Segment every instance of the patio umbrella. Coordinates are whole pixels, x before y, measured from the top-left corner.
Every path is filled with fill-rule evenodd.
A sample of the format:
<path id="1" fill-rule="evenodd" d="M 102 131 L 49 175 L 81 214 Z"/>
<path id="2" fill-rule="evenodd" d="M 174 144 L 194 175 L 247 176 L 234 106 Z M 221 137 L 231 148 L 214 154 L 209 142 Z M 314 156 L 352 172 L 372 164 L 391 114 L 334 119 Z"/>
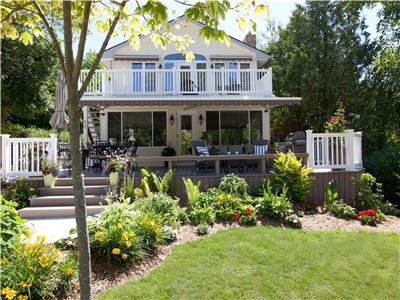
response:
<path id="1" fill-rule="evenodd" d="M 64 76 L 61 72 L 58 76 L 57 83 L 56 93 L 55 106 L 55 111 L 51 118 L 49 122 L 52 127 L 57 129 L 61 129 L 66 127 L 67 126 L 69 122 L 69 118 L 65 112 L 65 108 L 67 100 L 66 88 Z"/>

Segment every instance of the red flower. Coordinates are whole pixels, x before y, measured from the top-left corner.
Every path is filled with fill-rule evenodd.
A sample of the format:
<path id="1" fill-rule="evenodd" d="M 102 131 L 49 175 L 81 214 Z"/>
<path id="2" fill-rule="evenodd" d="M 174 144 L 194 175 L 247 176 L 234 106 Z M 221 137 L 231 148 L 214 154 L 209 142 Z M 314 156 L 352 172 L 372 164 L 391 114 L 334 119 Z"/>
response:
<path id="1" fill-rule="evenodd" d="M 245 213 L 245 215 L 248 215 L 246 216 L 251 215 L 251 209 L 250 208 L 246 208 Z"/>
<path id="2" fill-rule="evenodd" d="M 306 206 L 305 205 L 304 203 L 300 203 L 299 206 L 300 209 L 303 210 L 304 210 Z"/>
<path id="3" fill-rule="evenodd" d="M 361 216 L 359 216 L 358 215 L 357 220 L 361 220 Z"/>
<path id="4" fill-rule="evenodd" d="M 320 207 L 320 203 L 319 202 L 315 200 L 314 203 L 314 205 L 318 207 L 319 205 Z"/>
<path id="5" fill-rule="evenodd" d="M 238 220 L 239 222 L 239 213 L 237 212 L 236 211 L 233 215 L 233 220 L 237 222 Z"/>
<path id="6" fill-rule="evenodd" d="M 330 123 L 333 123 L 335 121 L 335 117 L 333 116 L 331 116 L 329 120 Z"/>

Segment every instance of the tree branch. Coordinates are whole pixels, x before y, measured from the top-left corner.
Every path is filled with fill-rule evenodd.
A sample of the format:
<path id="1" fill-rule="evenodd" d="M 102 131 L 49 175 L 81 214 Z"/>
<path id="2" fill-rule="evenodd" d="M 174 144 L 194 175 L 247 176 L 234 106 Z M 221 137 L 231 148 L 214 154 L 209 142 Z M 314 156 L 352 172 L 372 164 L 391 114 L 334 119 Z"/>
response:
<path id="1" fill-rule="evenodd" d="M 33 1 L 33 5 L 37 8 L 37 13 L 42 20 L 53 42 L 56 49 L 57 56 L 58 56 L 62 71 L 63 71 L 64 75 L 66 75 L 66 71 L 64 57 L 57 37 L 54 30 L 53 29 L 49 23 L 40 6 L 37 1 Z"/>
<path id="2" fill-rule="evenodd" d="M 66 69 L 67 73 L 65 74 L 67 85 L 70 85 L 72 82 L 72 74 L 74 70 L 73 50 L 72 47 L 73 41 L 72 26 L 71 7 L 71 3 L 68 1 L 63 1 L 63 20 L 64 42 L 64 47 L 65 57 Z"/>
<path id="3" fill-rule="evenodd" d="M 128 1 L 129 0 L 124 0 L 119 4 L 120 8 L 117 14 L 114 18 L 106 36 L 98 53 L 97 54 L 92 66 L 79 91 L 79 97 L 83 97 L 82 96 L 86 89 L 102 57 L 110 39 L 121 16 L 121 12 L 122 10 L 125 6 Z"/>
<path id="4" fill-rule="evenodd" d="M 88 30 L 88 26 L 92 1 L 87 1 L 86 3 L 85 1 L 85 6 L 83 16 L 83 21 L 80 36 L 77 52 L 77 55 L 72 78 L 73 82 L 78 81 L 82 64 L 85 46 L 86 42 L 86 38 Z"/>

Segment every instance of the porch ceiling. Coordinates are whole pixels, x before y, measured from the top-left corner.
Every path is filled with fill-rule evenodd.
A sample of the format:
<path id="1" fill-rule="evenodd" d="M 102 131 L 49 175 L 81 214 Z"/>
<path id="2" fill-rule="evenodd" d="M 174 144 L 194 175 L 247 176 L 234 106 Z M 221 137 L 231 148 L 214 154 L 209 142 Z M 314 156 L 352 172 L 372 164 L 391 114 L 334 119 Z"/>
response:
<path id="1" fill-rule="evenodd" d="M 248 106 L 246 105 L 255 106 L 273 106 L 296 105 L 300 104 L 301 98 L 299 97 L 251 97 L 251 98 L 244 96 L 230 96 L 221 96 L 217 99 L 206 99 L 199 96 L 180 96 L 179 98 L 175 97 L 145 97 L 136 99 L 131 97 L 127 98 L 120 97 L 116 98 L 103 99 L 87 97 L 82 98 L 81 102 L 81 106 Z"/>

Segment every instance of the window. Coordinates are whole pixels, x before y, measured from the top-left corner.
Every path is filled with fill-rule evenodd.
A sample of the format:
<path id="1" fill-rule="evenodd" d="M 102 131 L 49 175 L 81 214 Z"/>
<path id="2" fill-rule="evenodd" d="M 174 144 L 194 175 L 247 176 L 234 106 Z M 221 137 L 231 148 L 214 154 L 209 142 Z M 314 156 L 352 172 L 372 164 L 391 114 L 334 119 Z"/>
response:
<path id="1" fill-rule="evenodd" d="M 132 63 L 133 74 L 132 78 L 133 86 L 133 92 L 151 92 L 155 91 L 156 82 L 154 81 L 156 80 L 155 71 L 156 66 L 155 63 Z M 142 81 L 144 84 L 144 86 L 142 86 Z"/>
<path id="2" fill-rule="evenodd" d="M 109 112 L 108 115 L 108 138 L 110 142 L 110 143 L 114 143 L 119 144 L 121 143 L 121 113 L 119 112 Z"/>
<path id="3" fill-rule="evenodd" d="M 243 110 L 241 111 L 206 111 L 206 130 L 208 137 L 210 143 L 216 145 L 233 145 L 246 144 L 248 143 L 253 144 L 255 140 L 261 139 L 263 134 L 262 111 L 251 111 Z"/>
<path id="4" fill-rule="evenodd" d="M 220 114 L 221 145 L 232 145 L 247 144 L 249 140 L 248 117 L 248 111 L 221 111 Z"/>
<path id="5" fill-rule="evenodd" d="M 108 134 L 109 140 L 115 138 L 118 143 L 128 144 L 128 140 L 133 135 L 139 146 L 165 146 L 167 143 L 167 123 L 166 112 L 157 112 L 148 111 L 144 112 L 108 112 Z M 121 123 L 122 125 L 122 133 L 121 130 Z"/>

